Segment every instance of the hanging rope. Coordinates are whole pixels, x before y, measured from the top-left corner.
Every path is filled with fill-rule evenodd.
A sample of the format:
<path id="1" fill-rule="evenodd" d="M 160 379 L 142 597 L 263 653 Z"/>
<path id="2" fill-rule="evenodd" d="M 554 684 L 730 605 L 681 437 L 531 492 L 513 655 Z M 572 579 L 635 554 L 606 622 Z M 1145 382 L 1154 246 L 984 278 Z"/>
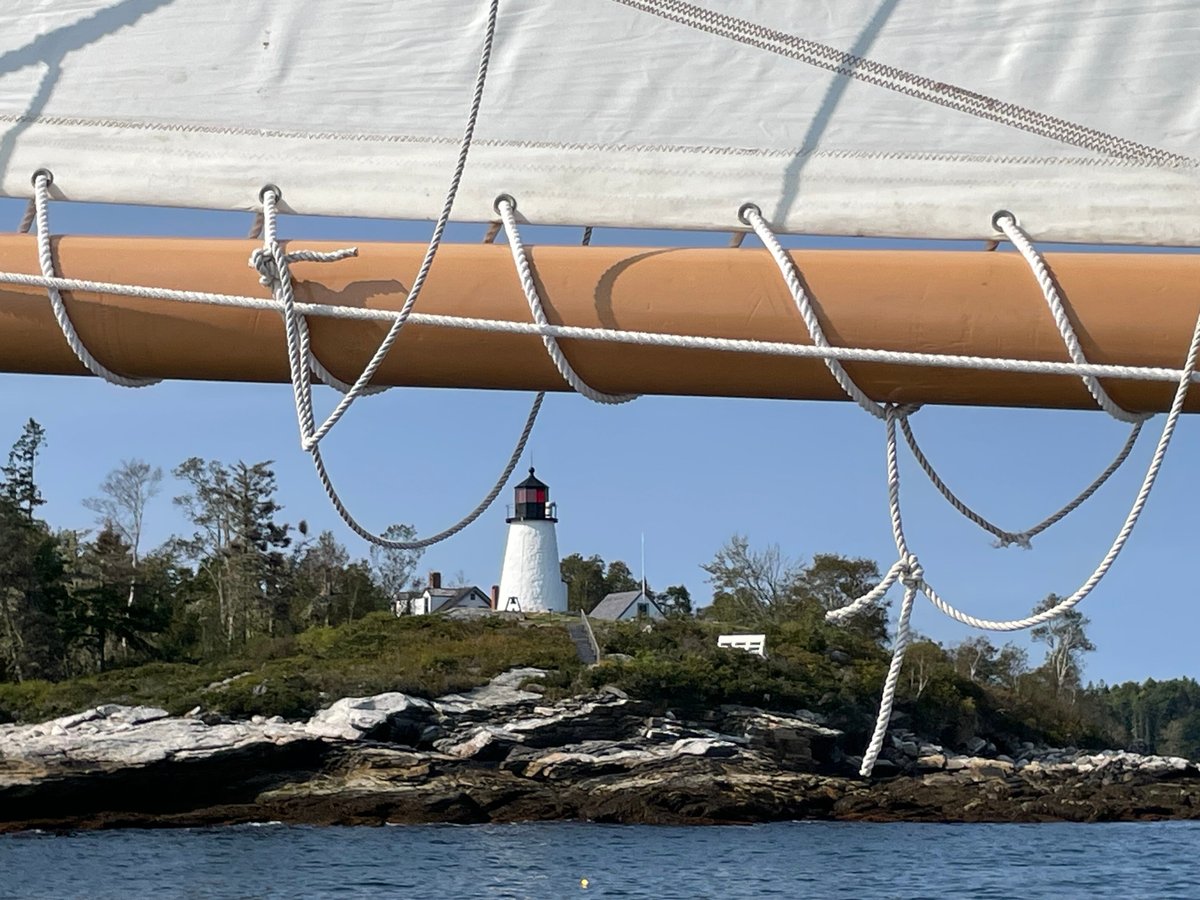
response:
<path id="1" fill-rule="evenodd" d="M 516 201 L 509 195 L 500 195 L 495 202 L 495 209 L 501 218 L 524 294 L 536 325 L 544 327 L 549 325 L 534 278 L 526 249 L 521 239 L 515 215 Z M 637 394 L 613 394 L 600 391 L 589 386 L 576 372 L 566 358 L 555 337 L 542 333 L 543 343 L 553 363 L 566 382 L 577 392 L 596 403 L 613 405 L 627 403 L 637 398 Z"/>
<path id="2" fill-rule="evenodd" d="M 438 216 L 426 251 L 403 306 L 394 319 L 386 335 L 364 369 L 327 418 L 308 439 L 315 447 L 341 418 L 370 382 L 388 354 L 410 316 L 423 288 L 443 237 L 465 168 L 481 106 L 495 34 L 499 0 L 490 0 L 485 36 L 476 77 L 472 100 L 457 159 L 442 209 Z"/>
<path id="3" fill-rule="evenodd" d="M 1129 456 L 1140 434 L 1143 422 L 1134 423 L 1123 446 L 1111 463 L 1093 482 L 1071 501 L 1037 524 L 1023 531 L 1011 532 L 1003 529 L 988 520 L 962 501 L 946 484 L 929 461 L 920 447 L 912 430 L 908 416 L 900 417 L 900 427 L 914 458 L 934 486 L 951 505 L 966 518 L 996 537 L 996 547 L 1016 545 L 1024 549 L 1031 549 L 1031 539 L 1063 519 L 1090 498 L 1116 472 Z"/>
<path id="4" fill-rule="evenodd" d="M 55 318 L 67 342 L 77 359 L 93 374 L 121 387 L 138 388 L 158 384 L 162 379 L 130 377 L 122 375 L 109 369 L 91 354 L 76 331 L 58 287 L 48 287 L 47 292 Z M 56 275 L 51 243 L 48 216 L 48 194 L 53 175 L 45 169 L 37 171 L 33 178 L 34 196 L 33 205 L 39 263 L 44 277 L 50 278 Z M 28 208 L 22 223 L 22 230 L 27 230 Z"/>
<path id="5" fill-rule="evenodd" d="M 351 248 L 325 253 L 310 251 L 285 252 L 277 238 L 277 189 L 268 185 L 262 196 L 263 236 L 264 246 L 252 254 L 250 263 L 260 274 L 260 281 L 270 288 L 284 320 L 292 387 L 302 446 L 310 454 L 318 477 L 333 506 L 348 527 L 369 542 L 392 549 L 408 550 L 423 549 L 457 534 L 477 519 L 495 500 L 518 463 L 541 407 L 545 393 L 536 396 L 516 446 L 501 475 L 484 499 L 468 514 L 452 526 L 430 537 L 408 541 L 395 540 L 374 533 L 362 526 L 350 512 L 337 491 L 325 465 L 314 432 L 315 419 L 313 410 L 310 371 L 336 382 L 335 386 L 348 391 L 355 388 L 339 381 L 327 372 L 312 353 L 308 328 L 296 305 L 290 264 L 294 262 L 334 262 L 357 255 L 357 249 Z M 360 388 L 361 393 L 384 388 Z"/>
<path id="6" fill-rule="evenodd" d="M 871 742 L 864 754 L 860 775 L 869 776 L 880 753 L 893 708 L 897 679 L 910 638 L 909 623 L 912 602 L 919 591 L 938 609 L 955 620 L 979 629 L 1006 632 L 1028 629 L 1060 617 L 1087 597 L 1109 571 L 1132 533 L 1156 480 L 1185 403 L 1200 352 L 1200 320 L 1198 316 L 1178 385 L 1159 439 L 1143 480 L 1126 518 L 1100 564 L 1076 591 L 1052 607 L 1019 619 L 1009 620 L 982 619 L 962 612 L 941 598 L 927 581 L 918 559 L 909 550 L 902 522 L 899 497 L 900 479 L 896 456 L 896 422 L 904 413 L 891 405 L 885 412 L 889 506 L 899 562 L 889 570 L 890 584 L 899 578 L 907 587 L 893 644 L 892 657 Z M 881 596 L 878 587 L 869 594 L 855 600 L 845 608 L 827 613 L 826 620 L 837 621 L 846 617 L 851 609 L 860 610 L 866 605 L 865 598 L 870 595 Z"/>
<path id="7" fill-rule="evenodd" d="M 509 479 L 522 455 L 539 413 L 545 396 L 545 392 L 538 392 L 533 401 L 522 431 L 507 463 L 492 488 L 473 510 L 452 526 L 429 537 L 410 541 L 397 541 L 373 533 L 361 526 L 351 514 L 339 496 L 326 469 L 319 447 L 314 446 L 310 451 L 318 477 L 328 497 L 346 525 L 362 538 L 374 544 L 391 549 L 406 550 L 423 549 L 452 537 L 470 525 L 491 506 Z"/>
<path id="8" fill-rule="evenodd" d="M 901 427 L 917 461 L 933 485 L 960 514 L 995 536 L 999 547 L 1015 544 L 1028 549 L 1033 537 L 1058 522 L 1092 496 L 1117 470 L 1129 455 L 1140 432 L 1141 425 L 1150 415 L 1128 413 L 1114 403 L 1095 376 L 1083 375 L 1082 379 L 1099 406 L 1115 418 L 1132 424 L 1131 433 L 1112 464 L 1073 500 L 1034 526 L 1022 532 L 1010 532 L 995 525 L 968 506 L 947 486 L 918 445 L 907 417 L 919 407 L 910 405 L 900 410 Z M 764 219 L 758 206 L 747 202 L 739 211 L 738 218 L 751 227 L 771 254 L 785 281 L 815 346 L 831 348 L 792 259 Z M 1073 362 L 1082 366 L 1088 364 L 1045 260 L 1020 229 L 1010 212 L 994 216 L 995 226 L 1020 241 L 1019 248 L 1033 271 Z M 866 395 L 836 359 L 825 357 L 826 364 L 842 390 L 862 408 L 876 418 L 884 417 L 883 407 Z"/>

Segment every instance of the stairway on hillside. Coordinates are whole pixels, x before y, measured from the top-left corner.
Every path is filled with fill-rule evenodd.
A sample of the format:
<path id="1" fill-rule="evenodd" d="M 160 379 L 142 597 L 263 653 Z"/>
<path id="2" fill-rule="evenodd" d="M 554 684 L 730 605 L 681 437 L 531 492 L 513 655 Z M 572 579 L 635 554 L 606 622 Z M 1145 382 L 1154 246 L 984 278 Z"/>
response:
<path id="1" fill-rule="evenodd" d="M 575 646 L 578 657 L 583 664 L 590 665 L 598 661 L 590 640 L 586 626 L 580 621 L 567 623 L 568 634 Z"/>

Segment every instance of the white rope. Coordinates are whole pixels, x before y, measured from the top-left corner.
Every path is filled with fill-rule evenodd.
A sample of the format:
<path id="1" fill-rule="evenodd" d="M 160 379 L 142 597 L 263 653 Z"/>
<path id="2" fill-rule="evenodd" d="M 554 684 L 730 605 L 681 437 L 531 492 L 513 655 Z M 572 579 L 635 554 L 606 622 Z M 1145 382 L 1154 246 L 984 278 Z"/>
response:
<path id="1" fill-rule="evenodd" d="M 922 470 L 945 499 L 964 516 L 997 538 L 998 546 L 1017 545 L 1028 548 L 1032 538 L 1058 522 L 1092 496 L 1120 466 L 1128 456 L 1140 432 L 1140 426 L 1150 415 L 1128 413 L 1114 403 L 1094 376 L 1081 376 L 1098 405 L 1114 417 L 1133 424 L 1129 438 L 1113 463 L 1094 481 L 1070 502 L 1036 525 L 1022 532 L 1010 532 L 998 527 L 966 505 L 947 485 L 918 446 L 907 416 L 917 408 L 910 407 L 902 411 L 901 425 L 908 443 Z M 785 250 L 755 204 L 747 202 L 739 211 L 739 218 L 751 227 L 775 260 L 814 344 L 820 347 L 830 347 L 792 258 Z M 1045 260 L 1033 246 L 1010 213 L 996 216 L 996 226 L 1011 236 L 1033 271 L 1073 362 L 1083 366 L 1088 362 L 1081 348 Z M 884 418 L 883 407 L 868 396 L 856 383 L 837 360 L 826 356 L 825 363 L 842 390 L 862 408 L 877 418 Z"/>
<path id="2" fill-rule="evenodd" d="M 878 585 L 849 604 L 827 612 L 825 616 L 827 621 L 838 622 L 851 617 L 863 609 L 874 604 L 883 598 L 891 587 L 907 569 L 907 560 L 898 560 L 890 568 Z"/>
<path id="3" fill-rule="evenodd" d="M 739 218 L 749 224 L 770 253 L 777 265 L 815 346 L 823 348 L 831 348 L 804 288 L 798 272 L 791 258 L 783 248 L 756 205 L 749 203 L 743 206 L 739 212 Z M 884 418 L 883 407 L 865 394 L 853 380 L 838 360 L 826 356 L 825 364 L 844 392 L 862 408 L 876 418 Z"/>
<path id="4" fill-rule="evenodd" d="M 508 195 L 502 195 L 496 199 L 495 208 L 501 218 L 515 264 L 519 280 L 535 323 L 543 327 L 549 325 L 537 287 L 533 277 L 527 251 L 521 239 L 515 215 L 515 201 Z M 593 402 L 613 405 L 626 403 L 637 398 L 637 394 L 612 394 L 592 388 L 577 373 L 566 358 L 555 337 L 542 333 L 542 341 L 552 361 L 562 377 L 574 390 Z"/>
<path id="5" fill-rule="evenodd" d="M 316 358 L 311 349 L 311 338 L 305 321 L 295 308 L 294 284 L 290 269 L 292 262 L 335 262 L 358 255 L 356 247 L 329 252 L 302 251 L 285 252 L 277 237 L 277 205 L 279 197 L 276 188 L 269 186 L 262 191 L 262 230 L 264 246 L 251 254 L 250 265 L 260 274 L 260 283 L 269 288 L 281 307 L 287 343 L 289 366 L 302 445 L 311 437 L 314 426 L 311 379 L 311 372 L 329 374 Z"/>
<path id="6" fill-rule="evenodd" d="M 345 523 L 359 536 L 370 542 L 390 549 L 409 550 L 422 549 L 452 537 L 470 525 L 485 511 L 489 508 L 508 481 L 524 450 L 544 400 L 545 392 L 538 392 L 535 397 L 521 433 L 514 449 L 501 474 L 489 492 L 472 511 L 452 526 L 429 537 L 410 541 L 398 541 L 374 534 L 359 524 L 349 511 L 338 494 L 326 469 L 319 447 L 314 445 L 310 451 L 317 474 L 331 502 Z"/>
<path id="7" fill-rule="evenodd" d="M 316 446 L 340 419 L 369 384 L 391 349 L 409 318 L 424 286 L 443 237 L 465 168 L 481 106 L 495 34 L 499 0 L 490 0 L 485 36 L 476 77 L 472 100 L 457 159 L 442 209 L 437 219 L 423 259 L 402 308 L 394 318 L 387 333 L 359 376 L 346 392 L 325 421 L 304 442 Z"/>
<path id="8" fill-rule="evenodd" d="M 260 274 L 260 281 L 272 290 L 275 305 L 283 315 L 288 351 L 289 369 L 302 448 L 311 455 L 319 480 L 340 517 L 356 534 L 375 544 L 394 549 L 409 550 L 425 548 L 460 532 L 481 515 L 497 497 L 519 460 L 541 407 L 544 393 L 537 394 L 516 447 L 501 475 L 485 498 L 456 524 L 428 538 L 401 542 L 368 531 L 355 519 L 341 499 L 326 468 L 318 445 L 359 396 L 383 389 L 370 387 L 370 382 L 408 320 L 426 280 L 443 235 L 464 170 L 480 108 L 494 38 L 499 0 L 491 0 L 485 37 L 470 110 L 455 169 L 441 211 L 419 269 L 401 310 L 393 317 L 387 334 L 355 383 L 349 385 L 333 376 L 312 353 L 310 334 L 301 309 L 295 299 L 290 264 L 297 261 L 332 262 L 358 254 L 355 248 L 327 253 L 308 251 L 285 252 L 277 238 L 278 188 L 268 184 L 261 193 L 261 227 L 257 216 L 251 232 L 261 229 L 264 246 L 253 253 L 249 262 Z M 344 395 L 328 418 L 317 428 L 313 407 L 311 378 L 311 373 L 342 391 Z"/>
<path id="9" fill-rule="evenodd" d="M 297 319 L 302 344 L 309 348 L 307 358 L 311 370 L 322 383 L 344 394 L 350 390 L 353 385 L 338 378 L 324 366 L 311 349 L 311 341 L 307 321 L 301 314 Z M 362 392 L 362 396 L 374 396 L 385 392 L 390 388 L 382 385 L 371 385 Z"/>
<path id="10" fill-rule="evenodd" d="M 900 579 L 905 583 L 906 592 L 893 645 L 893 654 L 882 696 L 872 739 L 864 755 L 860 773 L 865 777 L 870 775 L 880 753 L 894 704 L 896 681 L 909 641 L 909 616 L 916 593 L 921 592 L 940 611 L 959 622 L 979 629 L 1006 632 L 1028 629 L 1059 617 L 1077 605 L 1090 594 L 1111 568 L 1134 529 L 1156 480 L 1185 403 L 1200 352 L 1200 317 L 1197 317 L 1185 363 L 1157 445 L 1140 488 L 1123 523 L 1106 554 L 1092 573 L 1076 591 L 1050 608 L 1020 619 L 1000 620 L 982 619 L 962 612 L 940 597 L 926 580 L 920 563 L 908 548 L 901 517 L 899 497 L 900 479 L 896 456 L 896 420 L 903 418 L 903 412 L 891 406 L 886 408 L 886 430 L 889 502 L 893 532 L 901 567 Z M 843 617 L 839 609 L 826 614 L 827 620 L 836 621 Z M 850 605 L 862 609 L 861 597 Z"/>
<path id="11" fill-rule="evenodd" d="M 1053 276 L 1043 256 L 1034 246 L 1011 213 L 1002 211 L 993 218 L 994 224 L 1013 244 L 1029 265 L 1042 291 L 1071 359 L 1076 363 L 1083 364 L 1087 362 Z M 1117 405 L 1094 376 L 1083 376 L 1083 381 L 1089 392 L 1104 411 L 1120 421 L 1132 424 L 1146 420 L 1150 414 L 1129 412 Z"/>
<path id="12" fill-rule="evenodd" d="M 138 388 L 158 384 L 162 379 L 130 377 L 122 375 L 111 370 L 94 357 L 84 344 L 75 329 L 59 289 L 55 287 L 48 287 L 47 292 L 55 318 L 70 348 L 79 361 L 93 374 L 121 387 Z M 34 217 L 36 224 L 36 237 L 40 268 L 45 277 L 55 277 L 55 269 L 50 237 L 48 217 L 48 191 L 51 177 L 47 171 L 41 170 L 34 175 Z"/>
<path id="13" fill-rule="evenodd" d="M 1140 434 L 1144 422 L 1140 421 L 1133 424 L 1124 445 L 1106 469 L 1072 500 L 1034 526 L 1019 532 L 1013 532 L 1002 529 L 978 513 L 964 502 L 946 485 L 927 458 L 917 442 L 908 417 L 900 417 L 900 426 L 912 454 L 933 485 L 952 506 L 966 518 L 996 537 L 996 546 L 1001 547 L 1016 545 L 1030 550 L 1032 539 L 1067 516 L 1093 495 L 1116 472 L 1129 456 Z"/>

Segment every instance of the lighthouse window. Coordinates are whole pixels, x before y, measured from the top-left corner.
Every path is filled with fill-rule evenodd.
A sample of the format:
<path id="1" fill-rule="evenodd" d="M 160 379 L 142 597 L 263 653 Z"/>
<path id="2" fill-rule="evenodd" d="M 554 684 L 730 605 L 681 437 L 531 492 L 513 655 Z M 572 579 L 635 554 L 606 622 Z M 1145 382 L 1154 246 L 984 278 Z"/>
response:
<path id="1" fill-rule="evenodd" d="M 535 497 L 533 502 L 542 503 L 546 503 L 546 493 L 545 489 L 539 489 L 541 488 L 535 490 Z"/>

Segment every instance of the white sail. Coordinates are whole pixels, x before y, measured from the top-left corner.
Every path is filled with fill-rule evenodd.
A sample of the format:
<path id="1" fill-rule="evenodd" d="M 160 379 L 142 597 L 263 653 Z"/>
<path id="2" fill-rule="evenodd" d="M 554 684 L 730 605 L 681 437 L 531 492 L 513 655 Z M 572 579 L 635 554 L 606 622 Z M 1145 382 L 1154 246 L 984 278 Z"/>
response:
<path id="1" fill-rule="evenodd" d="M 995 210 L 1009 208 L 1041 239 L 1159 244 L 1194 243 L 1199 232 L 1200 83 L 1193 75 L 1200 52 L 1200 3 L 1133 0 L 960 0 L 954 4 L 866 0 L 790 3 L 766 0 L 501 0 L 494 54 L 455 219 L 491 220 L 497 193 L 512 193 L 531 222 L 683 228 L 736 228 L 740 204 L 754 201 L 777 228 L 794 232 L 963 238 L 989 236 Z M 281 186 L 286 207 L 301 213 L 432 219 L 441 206 L 468 110 L 486 24 L 486 0 L 8 0 L 0 12 L 0 192 L 25 197 L 35 168 L 52 169 L 56 197 L 249 210 L 266 181 Z"/>

